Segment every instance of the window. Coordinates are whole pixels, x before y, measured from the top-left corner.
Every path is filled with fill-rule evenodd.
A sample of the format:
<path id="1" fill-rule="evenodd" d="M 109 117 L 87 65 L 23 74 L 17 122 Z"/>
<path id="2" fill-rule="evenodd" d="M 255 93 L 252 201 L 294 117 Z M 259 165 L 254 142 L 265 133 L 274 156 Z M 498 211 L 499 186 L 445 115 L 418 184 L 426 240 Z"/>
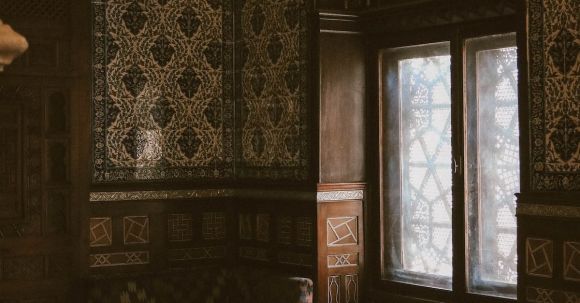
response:
<path id="1" fill-rule="evenodd" d="M 382 163 L 383 280 L 440 288 L 453 291 L 453 285 L 465 285 L 468 293 L 511 298 L 515 297 L 516 261 L 515 194 L 519 189 L 519 147 L 517 81 L 517 56 L 514 33 L 465 39 L 462 52 L 452 53 L 448 42 L 409 46 L 387 49 L 381 52 L 383 86 L 381 106 L 382 136 Z M 452 61 L 462 66 L 452 70 Z M 463 81 L 452 81 L 462 75 Z M 464 284 L 456 284 L 457 279 L 462 279 Z M 465 235 L 465 239 L 457 239 L 458 235 Z M 464 268 L 453 268 L 462 263 Z"/>

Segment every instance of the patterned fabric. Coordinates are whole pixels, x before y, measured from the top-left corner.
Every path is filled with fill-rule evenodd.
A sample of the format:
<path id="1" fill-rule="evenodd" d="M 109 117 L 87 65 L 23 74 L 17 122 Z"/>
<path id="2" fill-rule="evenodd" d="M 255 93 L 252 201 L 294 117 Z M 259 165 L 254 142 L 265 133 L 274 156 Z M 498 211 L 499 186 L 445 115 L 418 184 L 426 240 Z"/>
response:
<path id="1" fill-rule="evenodd" d="M 231 289 L 231 302 L 242 303 L 269 303 L 273 302 L 280 303 L 313 303 L 313 284 L 312 280 L 306 278 L 290 277 L 274 274 L 270 271 L 243 267 L 239 267 L 234 270 L 232 278 L 233 286 Z"/>
<path id="2" fill-rule="evenodd" d="M 245 303 L 313 303 L 313 281 L 306 278 L 295 278 L 274 274 L 270 271 L 244 267 L 239 267 L 234 269 L 210 268 L 192 272 L 179 272 L 154 276 L 148 275 L 133 277 L 111 278 L 96 279 L 90 282 L 87 303 Z"/>

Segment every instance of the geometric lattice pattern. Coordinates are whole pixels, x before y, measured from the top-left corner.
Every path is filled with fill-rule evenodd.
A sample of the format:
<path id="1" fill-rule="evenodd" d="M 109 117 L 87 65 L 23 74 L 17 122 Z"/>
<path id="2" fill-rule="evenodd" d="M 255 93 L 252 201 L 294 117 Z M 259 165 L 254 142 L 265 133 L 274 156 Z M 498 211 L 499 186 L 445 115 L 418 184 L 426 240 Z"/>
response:
<path id="1" fill-rule="evenodd" d="M 580 242 L 564 242 L 564 279 L 574 281 L 580 281 Z"/>
<path id="2" fill-rule="evenodd" d="M 277 179 L 295 179 L 302 180 L 308 177 L 309 153 L 309 104 L 307 95 L 308 59 L 308 13 L 309 1 L 298 0 L 289 2 L 255 1 L 243 1 L 239 8 L 240 24 L 241 38 L 236 69 L 240 74 L 241 89 L 238 93 L 240 124 L 238 132 L 239 144 L 240 173 L 242 177 Z"/>
<path id="3" fill-rule="evenodd" d="M 174 242 L 191 241 L 193 237 L 193 220 L 191 214 L 168 214 L 168 235 L 169 241 Z"/>
<path id="4" fill-rule="evenodd" d="M 554 299 L 554 295 L 556 291 L 547 289 L 536 288 L 534 287 L 528 287 L 526 290 L 526 298 L 528 302 L 533 303 L 553 303 L 557 302 Z"/>
<path id="5" fill-rule="evenodd" d="M 140 244 L 149 243 L 149 218 L 146 216 L 129 216 L 123 218 L 124 234 L 124 244 Z"/>
<path id="6" fill-rule="evenodd" d="M 233 34 L 232 1 L 196 0 L 156 1 L 113 0 L 93 3 L 95 17 L 93 24 L 94 54 L 93 136 L 94 140 L 94 181 L 98 182 L 204 178 L 224 178 L 233 175 Z"/>
<path id="7" fill-rule="evenodd" d="M 108 246 L 112 244 L 112 221 L 110 217 L 103 218 L 90 218 L 89 223 L 90 236 L 89 243 L 91 247 Z"/>
<path id="8" fill-rule="evenodd" d="M 580 41 L 578 37 L 580 2 L 573 0 L 530 0 L 528 5 L 529 9 L 529 39 L 530 105 L 531 165 L 534 191 L 580 191 L 580 129 L 578 93 L 580 85 Z"/>
<path id="9" fill-rule="evenodd" d="M 224 239 L 226 234 L 226 220 L 225 213 L 221 212 L 203 212 L 202 230 L 203 238 L 206 240 L 213 240 Z"/>
<path id="10" fill-rule="evenodd" d="M 400 152 L 401 158 L 402 192 L 402 214 L 403 266 L 405 270 L 437 275 L 450 276 L 452 272 L 451 265 L 452 248 L 451 237 L 451 138 L 450 55 L 399 60 L 400 87 L 401 91 L 399 104 L 401 108 L 400 114 L 405 118 L 401 122 Z"/>
<path id="11" fill-rule="evenodd" d="M 327 264 L 328 268 L 337 268 L 346 267 L 357 266 L 358 264 L 358 253 L 352 253 L 354 254 L 349 254 L 331 255 L 327 256 Z"/>
<path id="12" fill-rule="evenodd" d="M 297 246 L 311 247 L 313 242 L 314 232 L 312 218 L 310 217 L 296 217 L 296 237 L 295 241 Z"/>
<path id="13" fill-rule="evenodd" d="M 292 232 L 293 228 L 292 223 L 292 217 L 288 216 L 282 216 L 284 217 L 280 217 L 277 219 L 278 225 L 278 243 L 281 244 L 285 244 L 287 245 L 292 243 Z"/>
<path id="14" fill-rule="evenodd" d="M 133 265 L 148 264 L 150 255 L 148 251 L 134 251 L 132 252 L 109 253 L 101 254 L 91 254 L 89 257 L 89 267 L 107 267 L 118 266 Z"/>
<path id="15" fill-rule="evenodd" d="M 330 247 L 337 246 L 354 245 L 358 245 L 358 221 L 357 217 L 340 217 L 336 218 L 327 218 L 327 245 Z"/>
<path id="16" fill-rule="evenodd" d="M 548 277 L 551 278 L 553 274 L 553 243 L 551 240 L 531 238 L 526 238 L 526 271 L 528 275 L 544 277 Z"/>
<path id="17" fill-rule="evenodd" d="M 478 251 L 482 256 L 481 269 L 475 269 L 481 272 L 485 280 L 498 281 L 514 284 L 517 282 L 517 251 L 516 247 L 517 229 L 515 215 L 516 202 L 515 193 L 519 192 L 519 143 L 517 67 L 517 48 L 511 47 L 481 51 L 477 52 L 477 102 L 473 101 L 473 106 L 477 108 L 477 128 L 477 154 L 472 156 L 478 160 L 477 175 L 477 193 L 473 200 L 473 207 L 483 206 L 478 210 L 478 229 L 479 235 Z"/>

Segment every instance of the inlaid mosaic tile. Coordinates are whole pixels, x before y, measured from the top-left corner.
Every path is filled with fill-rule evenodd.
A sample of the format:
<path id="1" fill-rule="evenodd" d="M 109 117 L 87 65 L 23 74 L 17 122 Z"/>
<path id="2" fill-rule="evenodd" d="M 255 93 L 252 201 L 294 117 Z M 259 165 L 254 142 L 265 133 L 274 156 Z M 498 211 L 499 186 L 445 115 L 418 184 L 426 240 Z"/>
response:
<path id="1" fill-rule="evenodd" d="M 580 168 L 580 104 L 577 99 L 580 88 L 580 38 L 578 14 L 580 3 L 574 0 L 529 0 L 529 7 L 530 90 L 531 136 L 531 155 L 534 189 L 540 191 L 580 191 L 580 177 L 577 172 Z"/>
<path id="2" fill-rule="evenodd" d="M 135 0 L 110 0 L 93 3 L 94 20 L 93 93 L 94 182 L 125 182 L 176 179 L 210 178 L 217 179 L 231 177 L 233 173 L 233 33 L 232 2 L 227 0 L 220 1 L 208 0 L 139 1 Z"/>

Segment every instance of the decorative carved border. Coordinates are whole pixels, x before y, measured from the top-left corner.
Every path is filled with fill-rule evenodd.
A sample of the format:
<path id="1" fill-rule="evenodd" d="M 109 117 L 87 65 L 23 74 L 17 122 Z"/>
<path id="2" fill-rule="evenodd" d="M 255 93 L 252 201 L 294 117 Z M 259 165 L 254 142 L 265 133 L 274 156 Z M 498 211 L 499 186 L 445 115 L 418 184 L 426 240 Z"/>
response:
<path id="1" fill-rule="evenodd" d="M 93 268 L 100 267 L 127 266 L 125 265 L 143 265 L 149 263 L 150 255 L 148 251 L 134 251 L 130 252 L 109 253 L 99 254 L 91 254 L 89 257 L 89 266 Z"/>
<path id="2" fill-rule="evenodd" d="M 547 217 L 570 218 L 580 218 L 580 207 L 556 205 L 532 204 L 518 204 L 516 210 L 516 214 L 519 216 L 534 216 Z"/>
<path id="3" fill-rule="evenodd" d="M 91 202 L 103 202 L 126 201 L 151 200 L 168 200 L 181 199 L 204 198 L 215 198 L 232 197 L 234 192 L 232 189 L 204 189 L 202 190 L 185 190 L 163 191 L 138 191 L 116 192 L 91 192 L 89 200 Z"/>
<path id="4" fill-rule="evenodd" d="M 168 261 L 188 261 L 199 260 L 220 259 L 225 257 L 226 253 L 226 246 L 216 246 L 214 247 L 186 248 L 180 249 L 175 249 L 169 250 L 168 255 Z"/>
<path id="5" fill-rule="evenodd" d="M 283 198 L 295 201 L 312 201 L 316 198 L 315 193 L 306 191 L 296 192 L 285 190 L 267 190 L 221 188 L 217 189 L 174 190 L 152 191 L 129 191 L 107 192 L 90 192 L 89 202 L 105 202 L 128 201 L 155 200 L 197 199 L 202 198 L 250 198 L 270 200 Z"/>
<path id="6" fill-rule="evenodd" d="M 317 193 L 317 201 L 320 202 L 343 201 L 341 200 L 360 200 L 364 199 L 364 190 L 350 190 L 346 191 L 340 190 L 342 191 L 326 191 Z"/>

